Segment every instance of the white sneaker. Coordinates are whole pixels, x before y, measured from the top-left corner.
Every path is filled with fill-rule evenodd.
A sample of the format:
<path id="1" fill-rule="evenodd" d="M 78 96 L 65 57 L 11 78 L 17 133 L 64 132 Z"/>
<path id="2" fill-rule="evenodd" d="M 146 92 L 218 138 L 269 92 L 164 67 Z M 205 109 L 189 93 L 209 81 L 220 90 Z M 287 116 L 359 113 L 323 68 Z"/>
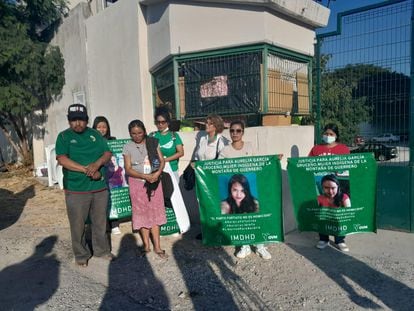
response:
<path id="1" fill-rule="evenodd" d="M 260 247 L 257 247 L 257 252 L 259 255 L 261 257 L 266 260 L 268 260 L 272 258 L 271 254 L 269 252 L 266 248 L 267 247 L 262 246 L 258 246 Z"/>
<path id="2" fill-rule="evenodd" d="M 341 251 L 345 252 L 349 252 L 349 249 L 347 245 L 344 242 L 336 244 L 337 248 Z"/>
<path id="3" fill-rule="evenodd" d="M 122 233 L 120 229 L 118 228 L 120 227 L 115 227 L 111 229 L 111 233 L 115 235 L 121 234 Z"/>
<path id="4" fill-rule="evenodd" d="M 321 240 L 317 243 L 316 248 L 320 249 L 324 249 L 325 248 L 329 245 L 329 241 L 323 241 Z"/>
<path id="5" fill-rule="evenodd" d="M 251 250 L 249 245 L 243 245 L 238 252 L 237 251 L 236 257 L 242 259 L 246 257 L 251 254 Z"/>

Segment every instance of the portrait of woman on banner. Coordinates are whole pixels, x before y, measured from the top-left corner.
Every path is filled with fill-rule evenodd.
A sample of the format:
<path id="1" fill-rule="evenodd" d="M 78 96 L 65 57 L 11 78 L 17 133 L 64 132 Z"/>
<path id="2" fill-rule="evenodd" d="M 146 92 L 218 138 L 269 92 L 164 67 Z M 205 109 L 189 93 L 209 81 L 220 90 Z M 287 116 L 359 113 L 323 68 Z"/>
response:
<path id="1" fill-rule="evenodd" d="M 249 180 L 245 176 L 240 174 L 236 174 L 231 177 L 228 182 L 227 189 L 228 195 L 226 199 L 221 202 L 221 214 L 236 214 L 251 213 L 255 213 L 259 211 L 259 203 L 257 199 L 253 196 L 251 192 Z"/>
<path id="2" fill-rule="evenodd" d="M 343 191 L 340 182 L 335 174 L 327 174 L 322 178 L 320 182 L 321 188 L 322 193 L 318 195 L 317 199 L 319 207 L 329 207 L 334 208 L 347 207 L 351 206 L 350 198 L 348 194 Z"/>

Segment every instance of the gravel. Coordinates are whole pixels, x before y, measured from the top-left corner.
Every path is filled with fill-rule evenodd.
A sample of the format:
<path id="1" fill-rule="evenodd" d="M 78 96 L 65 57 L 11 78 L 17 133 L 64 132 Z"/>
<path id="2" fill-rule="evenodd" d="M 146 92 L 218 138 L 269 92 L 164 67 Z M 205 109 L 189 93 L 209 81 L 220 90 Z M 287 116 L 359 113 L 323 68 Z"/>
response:
<path id="1" fill-rule="evenodd" d="M 292 232 L 285 236 L 285 243 L 272 244 L 268 247 L 273 259 L 265 261 L 254 253 L 243 260 L 234 257 L 235 247 L 206 247 L 194 238 L 199 229 L 195 228 L 178 238 L 162 237 L 162 244 L 169 256 L 166 261 L 151 253 L 144 257 L 138 257 L 140 242 L 139 237 L 131 232 L 130 223 L 121 223 L 122 235 L 112 235 L 111 243 L 118 260 L 111 262 L 92 257 L 87 268 L 76 267 L 73 260 L 63 194 L 62 190 L 46 187 L 27 174 L 11 172 L 0 175 L 0 286 L 0 310 L 224 310 L 354 310 L 369 309 L 392 310 L 413 310 L 414 300 L 414 234 L 381 230 L 376 234 L 352 235 L 346 239 L 352 252 L 342 253 L 331 247 L 321 251 L 313 247 L 317 240 L 316 234 Z"/>

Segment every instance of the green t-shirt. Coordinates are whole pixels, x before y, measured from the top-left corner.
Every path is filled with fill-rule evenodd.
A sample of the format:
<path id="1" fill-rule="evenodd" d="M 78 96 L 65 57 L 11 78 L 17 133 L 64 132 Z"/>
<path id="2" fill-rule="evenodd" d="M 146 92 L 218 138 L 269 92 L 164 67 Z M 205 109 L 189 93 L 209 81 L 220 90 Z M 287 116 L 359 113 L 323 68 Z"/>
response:
<path id="1" fill-rule="evenodd" d="M 175 154 L 176 152 L 176 146 L 179 145 L 183 145 L 182 141 L 178 133 L 169 131 L 168 130 L 167 134 L 163 135 L 158 131 L 156 132 L 151 133 L 151 135 L 159 140 L 159 143 L 161 151 L 164 156 L 165 157 L 169 157 Z M 171 167 L 172 171 L 177 171 L 178 169 L 178 159 L 169 162 Z"/>
<path id="2" fill-rule="evenodd" d="M 98 131 L 87 127 L 85 131 L 81 133 L 77 133 L 69 128 L 59 134 L 56 141 L 56 156 L 65 155 L 72 160 L 82 165 L 87 165 L 94 162 L 102 156 L 106 151 L 111 152 L 105 140 Z M 69 170 L 63 168 L 64 179 L 63 179 L 64 189 L 69 191 L 78 192 L 92 192 L 102 190 L 106 188 L 104 167 L 99 170 L 102 176 L 101 180 L 93 180 L 83 173 Z"/>

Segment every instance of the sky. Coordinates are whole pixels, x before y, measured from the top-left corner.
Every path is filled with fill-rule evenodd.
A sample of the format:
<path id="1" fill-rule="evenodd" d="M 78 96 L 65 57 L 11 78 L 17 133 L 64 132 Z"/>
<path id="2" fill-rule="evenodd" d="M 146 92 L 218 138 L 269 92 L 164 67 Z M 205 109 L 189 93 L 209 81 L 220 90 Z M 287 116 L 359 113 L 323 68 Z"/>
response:
<path id="1" fill-rule="evenodd" d="M 330 36 L 324 38 L 321 50 L 322 54 L 332 55 L 327 65 L 329 69 L 341 68 L 346 65 L 364 63 L 382 67 L 390 70 L 408 75 L 410 70 L 410 29 L 411 5 L 408 1 L 403 3 L 397 4 L 379 9 L 367 11 L 360 13 L 346 16 L 343 20 L 341 34 L 337 36 Z M 369 0 L 331 0 L 329 4 L 329 8 L 331 12 L 328 25 L 327 27 L 317 29 L 317 34 L 323 34 L 333 32 L 337 30 L 337 15 L 339 13 L 375 4 L 383 3 L 389 1 Z M 323 0 L 322 5 L 327 6 L 328 0 Z"/>
<path id="2" fill-rule="evenodd" d="M 336 18 L 338 13 L 365 6 L 374 4 L 384 2 L 384 0 L 338 0 L 334 1 L 322 0 L 321 3 L 326 7 L 329 1 L 329 8 L 331 11 L 328 26 L 317 30 L 318 33 L 323 33 L 336 30 L 336 26 L 337 20 Z"/>

